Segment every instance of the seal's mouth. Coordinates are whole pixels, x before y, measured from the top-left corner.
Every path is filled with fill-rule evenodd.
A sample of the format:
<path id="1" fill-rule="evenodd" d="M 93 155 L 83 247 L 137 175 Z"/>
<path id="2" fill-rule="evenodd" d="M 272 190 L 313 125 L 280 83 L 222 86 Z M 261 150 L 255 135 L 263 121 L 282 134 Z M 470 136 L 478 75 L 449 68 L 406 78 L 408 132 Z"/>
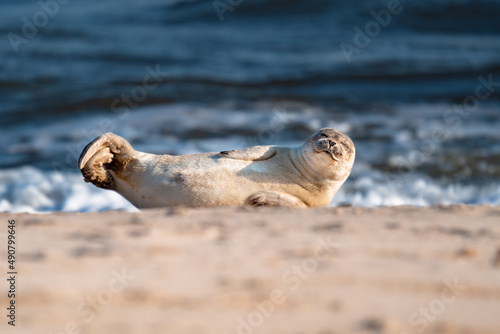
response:
<path id="1" fill-rule="evenodd" d="M 337 144 L 337 143 L 329 139 L 320 139 L 314 143 L 314 150 L 317 152 L 324 152 L 330 155 L 333 160 L 341 163 L 341 159 L 338 157 L 342 157 L 343 153 L 342 151 Z"/>

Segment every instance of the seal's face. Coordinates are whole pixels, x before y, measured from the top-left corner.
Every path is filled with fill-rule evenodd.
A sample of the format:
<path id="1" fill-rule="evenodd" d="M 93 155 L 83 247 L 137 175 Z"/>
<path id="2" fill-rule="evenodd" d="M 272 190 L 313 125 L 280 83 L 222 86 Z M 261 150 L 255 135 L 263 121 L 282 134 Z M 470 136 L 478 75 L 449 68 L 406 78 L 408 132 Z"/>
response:
<path id="1" fill-rule="evenodd" d="M 324 167 L 320 169 L 316 168 L 317 171 L 325 177 L 332 180 L 345 180 L 349 175 L 353 165 L 355 157 L 355 148 L 353 142 L 348 136 L 337 130 L 330 128 L 323 128 L 314 134 L 306 143 L 306 147 L 308 151 L 308 157 L 318 162 L 320 166 Z"/>

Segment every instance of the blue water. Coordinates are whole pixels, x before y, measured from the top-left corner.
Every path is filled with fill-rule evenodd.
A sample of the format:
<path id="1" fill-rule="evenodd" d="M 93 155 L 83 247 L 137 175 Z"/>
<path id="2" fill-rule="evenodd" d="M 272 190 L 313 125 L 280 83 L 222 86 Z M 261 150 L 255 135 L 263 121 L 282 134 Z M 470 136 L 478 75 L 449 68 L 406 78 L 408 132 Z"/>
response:
<path id="1" fill-rule="evenodd" d="M 181 154 L 233 148 L 253 144 L 299 144 L 320 126 L 332 126 L 347 132 L 356 144 L 358 153 L 354 174 L 332 204 L 343 202 L 369 206 L 402 204 L 429 205 L 437 203 L 500 204 L 500 19 L 500 1 L 435 0 L 419 1 L 402 0 L 397 7 L 394 1 L 276 1 L 243 0 L 220 15 L 223 1 L 217 1 L 219 13 L 211 1 L 164 1 L 154 0 L 135 1 L 69 0 L 65 5 L 51 1 L 45 12 L 36 1 L 20 0 L 1 4 L 0 18 L 0 211 L 86 211 L 129 207 L 125 202 L 82 183 L 75 166 L 78 154 L 86 143 L 102 132 L 111 131 L 124 136 L 140 149 L 151 152 Z M 110 199 L 90 203 L 82 193 Z M 45 179 L 54 180 L 45 184 L 34 182 Z"/>

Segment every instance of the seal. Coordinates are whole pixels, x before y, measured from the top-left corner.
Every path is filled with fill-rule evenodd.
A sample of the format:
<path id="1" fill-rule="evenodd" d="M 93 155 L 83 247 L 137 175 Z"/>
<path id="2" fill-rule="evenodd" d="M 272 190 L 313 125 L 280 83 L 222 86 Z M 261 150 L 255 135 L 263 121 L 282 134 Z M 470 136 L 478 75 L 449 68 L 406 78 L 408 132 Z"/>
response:
<path id="1" fill-rule="evenodd" d="M 327 206 L 350 174 L 355 158 L 355 147 L 350 138 L 339 131 L 329 128 L 322 128 L 299 147 L 256 146 L 236 150 L 175 156 L 171 155 L 155 155 L 137 151 L 124 139 L 112 133 L 106 133 L 96 138 L 85 147 L 79 158 L 78 166 L 86 182 L 90 182 L 98 187 L 116 191 L 138 208 L 169 207 L 179 206 L 192 207 L 240 206 L 244 205 L 292 207 L 300 208 Z"/>

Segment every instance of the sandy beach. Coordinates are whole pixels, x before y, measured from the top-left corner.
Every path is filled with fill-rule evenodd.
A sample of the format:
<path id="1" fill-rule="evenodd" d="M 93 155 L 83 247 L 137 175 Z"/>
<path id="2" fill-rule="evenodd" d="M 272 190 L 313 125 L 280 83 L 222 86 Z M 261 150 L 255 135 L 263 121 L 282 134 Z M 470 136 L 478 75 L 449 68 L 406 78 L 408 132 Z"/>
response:
<path id="1" fill-rule="evenodd" d="M 8 318 L 4 314 L 0 327 L 2 333 L 289 333 L 500 333 L 500 208 L 487 206 L 441 206 L 428 208 L 403 207 L 368 209 L 345 207 L 303 210 L 228 208 L 205 210 L 179 209 L 148 210 L 140 213 L 123 212 L 30 214 L 0 214 L 4 227 L 0 233 L 2 248 L 2 273 L 8 272 L 6 245 L 8 220 L 16 220 L 16 327 L 7 325 Z M 7 314 L 9 283 L 2 279 L 2 313 Z"/>

